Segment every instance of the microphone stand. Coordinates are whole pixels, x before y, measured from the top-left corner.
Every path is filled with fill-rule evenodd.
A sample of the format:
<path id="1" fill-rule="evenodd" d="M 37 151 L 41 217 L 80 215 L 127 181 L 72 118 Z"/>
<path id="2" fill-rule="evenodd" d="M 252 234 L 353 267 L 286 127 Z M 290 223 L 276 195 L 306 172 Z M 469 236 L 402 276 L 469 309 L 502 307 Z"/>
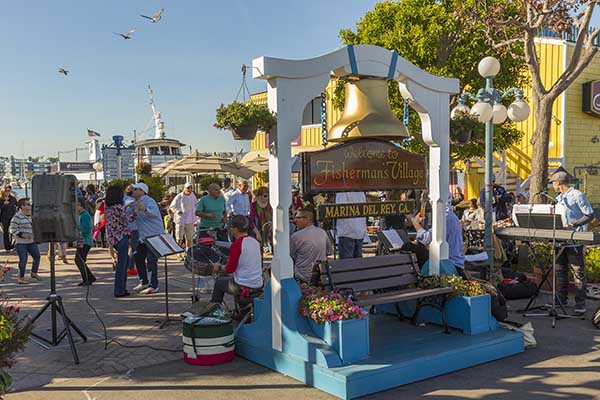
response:
<path id="1" fill-rule="evenodd" d="M 552 241 L 552 300 L 551 306 L 546 313 L 526 313 L 522 316 L 529 317 L 544 317 L 548 316 L 552 318 L 552 328 L 555 328 L 557 320 L 567 318 L 574 318 L 579 319 L 580 317 L 568 315 L 561 301 L 557 298 L 556 289 L 556 260 L 557 256 L 556 251 L 556 214 L 555 210 L 556 206 L 556 199 L 550 196 L 546 192 L 542 191 L 536 195 L 543 195 L 551 200 L 551 213 L 553 221 L 553 225 L 552 230 L 553 234 Z M 556 308 L 557 300 L 563 314 L 559 314 Z M 559 256 L 562 251 L 560 249 Z"/>

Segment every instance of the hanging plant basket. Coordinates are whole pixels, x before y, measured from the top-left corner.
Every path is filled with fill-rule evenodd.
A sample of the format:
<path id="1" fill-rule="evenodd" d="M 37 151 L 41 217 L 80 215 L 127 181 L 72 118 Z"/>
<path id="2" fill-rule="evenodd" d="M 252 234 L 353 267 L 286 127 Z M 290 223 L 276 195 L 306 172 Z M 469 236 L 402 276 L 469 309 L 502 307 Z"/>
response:
<path id="1" fill-rule="evenodd" d="M 450 120 L 450 139 L 452 143 L 457 144 L 464 144 L 468 143 L 471 139 L 473 131 L 478 123 L 478 122 L 474 117 L 467 113 L 458 112 L 454 118 Z"/>
<path id="2" fill-rule="evenodd" d="M 231 128 L 232 135 L 235 140 L 253 140 L 255 137 L 258 130 L 258 125 L 254 124 L 255 125 L 244 125 L 236 127 Z"/>
<path id="3" fill-rule="evenodd" d="M 453 129 L 450 136 L 452 143 L 461 144 L 465 144 L 469 142 L 471 138 L 472 134 L 472 130 L 462 127 L 459 129 Z"/>
<path id="4" fill-rule="evenodd" d="M 242 103 L 235 101 L 228 105 L 221 105 L 216 112 L 216 122 L 213 126 L 219 129 L 231 130 L 235 140 L 252 140 L 256 136 L 257 130 L 267 133 L 271 130 L 276 123 L 276 117 L 274 113 L 269 110 L 267 106 L 250 103 Z"/>

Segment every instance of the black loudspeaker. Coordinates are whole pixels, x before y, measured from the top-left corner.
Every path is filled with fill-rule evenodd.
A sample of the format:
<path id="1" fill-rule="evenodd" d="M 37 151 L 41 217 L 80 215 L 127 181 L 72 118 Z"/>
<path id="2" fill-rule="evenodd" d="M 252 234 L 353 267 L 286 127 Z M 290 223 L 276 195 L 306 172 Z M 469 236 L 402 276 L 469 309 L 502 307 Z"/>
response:
<path id="1" fill-rule="evenodd" d="M 76 197 L 77 181 L 75 177 L 71 175 L 35 175 L 32 180 L 32 206 L 33 204 L 32 216 L 34 240 L 39 243 L 44 242 L 71 242 L 77 240 L 78 234 L 76 203 Z"/>

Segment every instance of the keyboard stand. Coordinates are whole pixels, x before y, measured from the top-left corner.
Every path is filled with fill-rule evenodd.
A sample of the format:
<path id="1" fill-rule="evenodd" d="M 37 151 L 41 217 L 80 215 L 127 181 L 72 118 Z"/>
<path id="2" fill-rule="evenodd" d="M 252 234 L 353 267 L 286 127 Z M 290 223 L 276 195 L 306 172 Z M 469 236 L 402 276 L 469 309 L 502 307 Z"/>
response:
<path id="1" fill-rule="evenodd" d="M 553 269 L 552 263 L 550 266 L 546 267 L 539 261 L 539 257 L 531 244 L 528 240 L 526 243 L 529 249 L 534 256 L 535 264 L 539 266 L 543 272 L 542 278 L 537 286 L 535 291 L 525 308 L 517 310 L 517 312 L 524 313 L 528 311 L 539 310 L 545 308 L 545 305 L 543 305 L 532 307 L 533 304 L 539 295 L 543 286 L 546 283 L 550 284 L 548 280 Z M 566 311 L 560 299 L 556 295 L 556 302 L 559 306 L 564 315 Z M 563 251 L 562 247 L 556 255 L 555 260 L 558 260 Z"/>

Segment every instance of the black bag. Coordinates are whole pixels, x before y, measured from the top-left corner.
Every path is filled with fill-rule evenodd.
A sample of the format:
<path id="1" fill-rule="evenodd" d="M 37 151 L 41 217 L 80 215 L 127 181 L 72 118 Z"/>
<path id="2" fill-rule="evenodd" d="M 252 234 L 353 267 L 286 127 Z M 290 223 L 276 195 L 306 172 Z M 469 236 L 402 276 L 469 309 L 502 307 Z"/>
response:
<path id="1" fill-rule="evenodd" d="M 506 301 L 502 293 L 498 290 L 495 294 L 490 292 L 491 302 L 491 312 L 497 321 L 501 322 L 505 320 L 508 315 L 508 311 Z"/>
<path id="2" fill-rule="evenodd" d="M 508 300 L 523 299 L 530 298 L 536 293 L 537 289 L 536 285 L 532 282 L 517 282 L 519 283 L 499 284 L 498 287 L 499 291 L 503 294 L 504 298 Z"/>

